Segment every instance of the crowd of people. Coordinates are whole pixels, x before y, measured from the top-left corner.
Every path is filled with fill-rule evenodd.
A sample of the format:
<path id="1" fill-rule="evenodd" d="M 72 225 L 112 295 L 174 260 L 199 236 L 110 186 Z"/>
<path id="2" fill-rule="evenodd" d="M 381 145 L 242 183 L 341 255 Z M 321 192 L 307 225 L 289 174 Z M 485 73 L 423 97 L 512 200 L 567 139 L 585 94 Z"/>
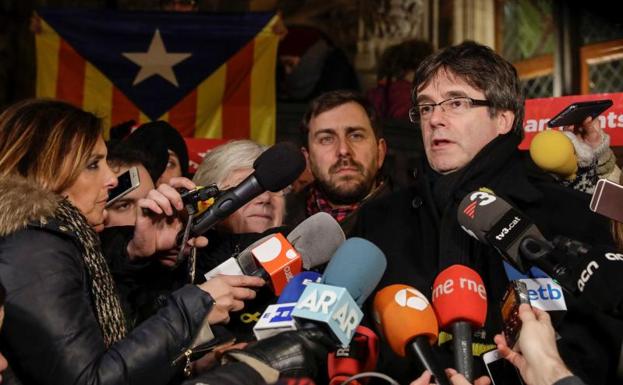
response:
<path id="1" fill-rule="evenodd" d="M 481 243 L 461 228 L 456 215 L 461 201 L 469 194 L 482 188 L 509 202 L 536 225 L 546 239 L 561 235 L 582 243 L 618 248 L 609 220 L 588 210 L 589 194 L 572 186 L 537 168 L 528 155 L 517 148 L 523 137 L 524 100 L 515 68 L 487 46 L 468 41 L 420 57 L 408 70 L 387 76 L 385 94 L 392 93 L 391 83 L 409 88 L 409 108 L 395 115 L 420 126 L 424 150 L 409 189 L 396 187 L 383 169 L 387 148 L 377 98 L 368 98 L 352 90 L 321 91 L 310 103 L 301 123 L 302 153 L 312 178 L 294 192 L 289 188 L 259 193 L 204 233 L 182 242 L 185 226 L 192 223 L 184 193 L 206 185 L 228 192 L 250 177 L 267 148 L 250 140 L 235 140 L 209 151 L 191 181 L 188 171 L 188 154 L 182 136 L 166 122 L 147 123 L 104 142 L 102 122 L 94 115 L 61 101 L 29 99 L 6 108 L 0 115 L 0 324 L 0 350 L 7 362 L 0 358 L 3 384 L 203 384 L 328 383 L 328 355 L 341 348 L 326 328 L 308 324 L 257 341 L 252 329 L 266 308 L 280 299 L 270 287 L 270 277 L 250 275 L 218 275 L 207 279 L 205 275 L 269 234 L 287 233 L 311 216 L 324 211 L 336 220 L 348 237 L 361 237 L 374 243 L 386 257 L 386 268 L 379 284 L 370 293 L 396 283 L 415 287 L 430 300 L 435 277 L 446 268 L 457 264 L 472 267 L 483 279 L 488 307 L 485 324 L 473 332 L 474 385 L 492 383 L 480 355 L 495 348 L 513 366 L 528 385 L 606 384 L 616 382 L 623 337 L 621 316 L 597 310 L 589 297 L 565 293 L 568 312 L 554 327 L 547 313 L 523 303 L 517 310 L 522 327 L 514 348 L 501 333 L 505 324 L 499 308 L 511 277 L 498 247 Z M 618 175 L 606 137 L 595 120 L 588 119 L 579 126 L 566 128 L 575 138 L 576 147 L 584 146 L 587 168 L 577 177 Z M 403 384 L 426 385 L 433 381 L 427 367 L 413 358 L 400 356 L 381 336 L 374 369 Z M 447 381 L 455 385 L 470 383 L 454 366 L 452 344 L 441 340 L 433 348 L 434 356 L 446 370 Z M 108 206 L 109 191 L 117 185 L 117 177 L 136 166 L 141 185 Z M 314 34 L 305 48 L 326 57 L 330 47 Z M 363 305 L 363 325 L 374 326 L 373 293 Z M 291 78 L 289 97 L 295 98 L 297 90 L 308 95 L 313 89 Z M 507 378 L 494 378 L 495 384 L 506 383 Z M 325 265 L 314 267 L 321 274 Z M 394 114 L 387 105 L 384 113 Z"/>

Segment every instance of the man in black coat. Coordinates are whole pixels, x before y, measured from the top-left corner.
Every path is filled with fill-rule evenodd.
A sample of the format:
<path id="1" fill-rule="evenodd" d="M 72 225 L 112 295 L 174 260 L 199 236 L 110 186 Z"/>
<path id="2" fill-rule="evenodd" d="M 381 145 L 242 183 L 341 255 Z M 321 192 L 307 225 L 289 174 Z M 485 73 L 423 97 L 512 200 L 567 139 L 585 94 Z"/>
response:
<path id="1" fill-rule="evenodd" d="M 433 281 L 442 270 L 454 264 L 466 265 L 480 273 L 487 291 L 488 311 L 485 327 L 474 332 L 474 355 L 494 348 L 492 337 L 503 329 L 499 303 L 509 283 L 501 257 L 494 249 L 475 240 L 461 229 L 457 220 L 457 209 L 460 201 L 469 193 L 486 186 L 521 211 L 536 224 L 546 238 L 562 235 L 591 244 L 612 244 L 607 221 L 589 212 L 587 195 L 562 187 L 541 171 L 517 149 L 522 137 L 523 100 L 519 79 L 513 66 L 489 48 L 473 42 L 466 42 L 437 52 L 422 63 L 416 72 L 410 118 L 420 123 L 426 156 L 418 168 L 415 187 L 372 202 L 361 210 L 354 234 L 371 240 L 383 250 L 388 260 L 387 270 L 377 289 L 397 283 L 413 286 L 430 298 Z M 621 324 L 595 311 L 591 304 L 566 295 L 568 311 L 557 331 L 560 335 L 559 346 L 562 356 L 573 371 L 590 384 L 600 384 L 612 379 L 621 345 Z M 379 369 L 404 383 L 418 377 L 422 369 L 396 356 L 384 345 Z M 447 342 L 435 350 L 446 368 L 452 366 Z M 475 356 L 477 376 L 485 374 L 481 360 Z"/>

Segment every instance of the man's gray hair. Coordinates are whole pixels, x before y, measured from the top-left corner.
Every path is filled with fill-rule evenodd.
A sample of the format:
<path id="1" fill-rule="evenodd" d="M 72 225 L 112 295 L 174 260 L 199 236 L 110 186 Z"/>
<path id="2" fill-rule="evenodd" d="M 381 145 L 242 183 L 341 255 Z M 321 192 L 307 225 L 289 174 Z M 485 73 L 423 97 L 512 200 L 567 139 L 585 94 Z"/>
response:
<path id="1" fill-rule="evenodd" d="M 235 140 L 214 148 L 207 153 L 194 176 L 193 181 L 198 185 L 202 185 L 217 184 L 217 186 L 222 187 L 222 182 L 234 171 L 245 168 L 252 168 L 255 160 L 268 148 L 251 140 Z"/>

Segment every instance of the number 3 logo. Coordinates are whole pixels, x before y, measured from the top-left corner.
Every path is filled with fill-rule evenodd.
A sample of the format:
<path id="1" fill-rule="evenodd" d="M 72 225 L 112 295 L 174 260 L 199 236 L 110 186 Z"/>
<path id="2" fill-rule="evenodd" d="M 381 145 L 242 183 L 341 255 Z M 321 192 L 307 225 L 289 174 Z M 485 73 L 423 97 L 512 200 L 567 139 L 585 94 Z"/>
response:
<path id="1" fill-rule="evenodd" d="M 473 193 L 470 197 L 470 201 L 472 201 L 479 200 L 478 205 L 481 206 L 485 206 L 495 201 L 496 197 L 490 193 L 479 191 Z"/>

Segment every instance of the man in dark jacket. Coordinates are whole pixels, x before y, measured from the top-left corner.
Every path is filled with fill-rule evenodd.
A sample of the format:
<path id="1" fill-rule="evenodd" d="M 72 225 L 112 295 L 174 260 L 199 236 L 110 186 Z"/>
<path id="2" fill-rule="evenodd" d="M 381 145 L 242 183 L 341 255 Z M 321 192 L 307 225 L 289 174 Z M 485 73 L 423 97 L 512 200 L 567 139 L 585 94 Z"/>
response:
<path id="1" fill-rule="evenodd" d="M 309 216 L 321 211 L 329 213 L 341 224 L 347 234 L 354 222 L 356 212 L 362 204 L 389 191 L 389 181 L 382 177 L 380 171 L 384 161 L 386 152 L 386 143 L 382 136 L 381 128 L 373 107 L 363 96 L 351 91 L 340 90 L 325 93 L 313 100 L 303 118 L 302 131 L 304 142 L 303 151 L 315 181 L 299 192 L 288 197 L 286 224 L 294 226 Z"/>
<path id="2" fill-rule="evenodd" d="M 372 241 L 385 252 L 388 261 L 387 270 L 377 289 L 396 283 L 412 285 L 430 298 L 432 283 L 439 272 L 454 264 L 462 264 L 478 271 L 487 289 L 488 311 L 485 327 L 474 332 L 474 355 L 494 348 L 492 337 L 502 329 L 500 302 L 509 282 L 501 257 L 494 249 L 475 240 L 460 228 L 457 218 L 457 206 L 467 194 L 482 187 L 487 187 L 520 210 L 537 225 L 547 239 L 562 235 L 591 244 L 611 243 L 607 221 L 589 212 L 585 194 L 565 188 L 537 169 L 530 159 L 522 155 L 517 149 L 522 137 L 523 99 L 517 74 L 513 66 L 487 47 L 471 42 L 467 42 L 439 51 L 424 61 L 416 72 L 410 118 L 420 123 L 426 156 L 422 161 L 413 188 L 372 202 L 360 211 L 354 233 Z M 560 353 L 572 370 L 590 384 L 605 383 L 614 371 L 621 344 L 620 323 L 596 312 L 591 304 L 566 295 L 568 313 L 558 329 Z M 385 345 L 379 368 L 403 383 L 418 377 L 421 368 L 397 357 Z M 443 343 L 437 351 L 445 367 L 452 366 L 448 345 Z M 481 360 L 476 357 L 476 376 L 484 374 Z"/>

